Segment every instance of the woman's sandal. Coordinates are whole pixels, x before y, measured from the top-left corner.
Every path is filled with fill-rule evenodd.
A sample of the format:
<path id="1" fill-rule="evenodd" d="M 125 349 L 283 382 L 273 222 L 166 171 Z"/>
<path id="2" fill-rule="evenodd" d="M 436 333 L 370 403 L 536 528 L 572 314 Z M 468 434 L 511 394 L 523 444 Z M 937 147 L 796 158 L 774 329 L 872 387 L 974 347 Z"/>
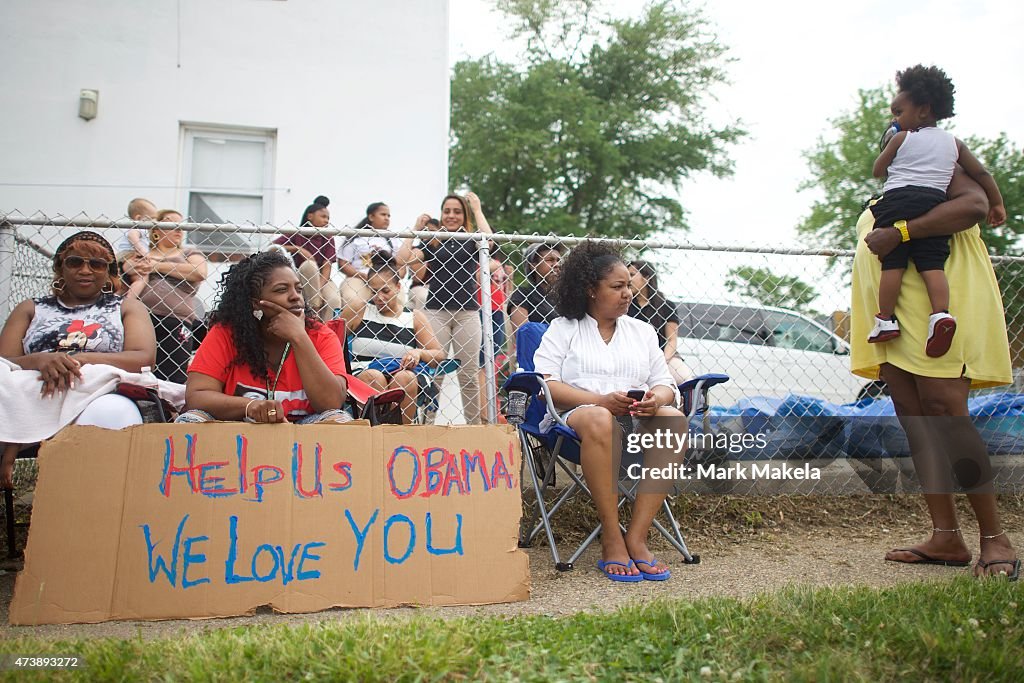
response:
<path id="1" fill-rule="evenodd" d="M 652 569 L 657 565 L 657 559 L 653 557 L 650 561 L 638 560 L 632 560 L 635 565 L 640 572 L 641 577 L 645 580 L 652 581 L 663 581 L 669 579 L 671 575 L 671 571 L 667 568 L 661 571 L 645 571 L 639 566 L 642 564 L 647 566 Z"/>
<path id="2" fill-rule="evenodd" d="M 608 566 L 620 566 L 629 569 L 635 566 L 632 560 L 627 563 L 612 561 L 603 561 L 598 561 L 597 566 L 602 573 L 610 580 L 616 582 L 639 582 L 645 578 L 640 574 L 619 574 L 608 571 Z"/>
<path id="3" fill-rule="evenodd" d="M 1017 559 L 1010 560 L 1006 559 L 997 559 L 988 561 L 984 561 L 979 559 L 975 566 L 986 570 L 993 565 L 1004 564 L 1011 565 L 1013 571 L 1009 573 L 1002 571 L 996 574 L 989 573 L 977 574 L 978 578 L 985 577 L 1006 576 L 1006 580 L 1012 582 L 1018 580 L 1020 574 L 1021 560 Z"/>

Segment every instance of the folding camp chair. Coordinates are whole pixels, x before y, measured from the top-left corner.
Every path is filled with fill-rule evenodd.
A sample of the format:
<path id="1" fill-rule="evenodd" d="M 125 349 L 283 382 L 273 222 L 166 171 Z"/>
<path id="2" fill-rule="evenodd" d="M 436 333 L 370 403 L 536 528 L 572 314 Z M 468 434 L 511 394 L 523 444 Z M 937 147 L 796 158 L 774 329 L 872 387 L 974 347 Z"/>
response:
<path id="1" fill-rule="evenodd" d="M 439 407 L 439 379 L 445 375 L 456 372 L 461 364 L 458 360 L 449 358 L 442 361 L 435 367 L 421 362 L 413 370 L 417 377 L 419 387 L 416 403 L 416 424 L 432 424 Z M 401 359 L 396 357 L 385 357 L 373 360 L 367 365 L 367 369 L 377 370 L 386 374 L 395 374 L 401 367 Z"/>
<path id="2" fill-rule="evenodd" d="M 346 338 L 345 320 L 338 318 L 325 323 L 337 336 L 342 345 L 344 355 L 349 407 L 356 418 L 369 420 L 371 425 L 382 424 L 401 424 L 401 401 L 405 393 L 400 389 L 386 390 L 381 392 L 351 374 L 350 356 Z"/>
<path id="3" fill-rule="evenodd" d="M 557 415 L 546 380 L 534 370 L 533 356 L 548 325 L 538 323 L 526 323 L 517 332 L 517 360 L 520 371 L 512 375 L 503 386 L 507 396 L 505 417 L 509 423 L 517 426 L 523 454 L 523 466 L 528 470 L 535 497 L 535 505 L 524 517 L 519 540 L 520 547 L 529 547 L 542 530 L 546 534 L 556 568 L 560 571 L 570 571 L 577 560 L 602 531 L 599 523 L 566 561 L 562 561 L 553 532 L 551 518 L 564 504 L 579 493 L 590 495 L 589 488 L 574 466 L 580 463 L 579 436 Z M 727 375 L 710 374 L 694 378 L 678 386 L 683 397 L 683 410 L 689 419 L 706 412 L 710 387 L 729 380 Z M 699 563 L 699 556 L 690 554 L 667 497 L 662 506 L 661 512 L 667 520 L 668 527 L 655 518 L 653 526 L 682 554 L 685 564 Z M 619 476 L 619 508 L 635 499 L 638 480 L 624 480 Z M 560 493 L 554 490 L 554 475 L 557 465 L 569 479 L 569 483 Z M 542 432 L 538 425 L 547 414 L 555 419 L 555 425 L 547 432 Z M 549 492 L 553 498 L 550 503 L 547 499 Z"/>

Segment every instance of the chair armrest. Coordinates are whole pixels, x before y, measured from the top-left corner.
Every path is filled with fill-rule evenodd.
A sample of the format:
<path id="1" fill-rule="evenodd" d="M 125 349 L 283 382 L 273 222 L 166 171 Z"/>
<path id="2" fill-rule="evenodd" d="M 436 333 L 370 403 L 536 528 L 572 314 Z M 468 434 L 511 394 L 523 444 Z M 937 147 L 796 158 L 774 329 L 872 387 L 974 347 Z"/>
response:
<path id="1" fill-rule="evenodd" d="M 682 411 L 689 419 L 704 411 L 708 408 L 706 397 L 710 388 L 718 384 L 725 383 L 731 379 L 728 375 L 716 373 L 709 373 L 692 378 L 678 385 L 678 388 L 682 402 Z M 703 401 L 695 399 L 701 396 L 705 397 Z"/>
<path id="2" fill-rule="evenodd" d="M 715 373 L 709 373 L 692 378 L 678 385 L 678 389 L 681 393 L 685 391 L 689 391 L 695 388 L 698 384 L 703 388 L 709 388 L 715 385 L 729 381 L 730 377 L 728 375 Z"/>
<path id="3" fill-rule="evenodd" d="M 517 372 L 510 376 L 502 387 L 505 392 L 518 391 L 523 392 L 532 397 L 542 395 L 544 399 L 547 412 L 556 423 L 571 429 L 561 417 L 554 404 L 547 382 L 540 373 L 532 372 Z"/>
<path id="4" fill-rule="evenodd" d="M 514 390 L 524 391 L 532 395 L 536 395 L 542 391 L 541 387 L 544 383 L 543 376 L 538 373 L 532 372 L 518 372 L 509 376 L 503 385 L 502 389 L 507 392 Z"/>
<path id="5" fill-rule="evenodd" d="M 378 392 L 378 390 L 361 380 L 357 377 L 346 373 L 344 376 L 347 382 L 347 390 L 348 396 L 360 404 L 364 404 L 373 398 Z"/>

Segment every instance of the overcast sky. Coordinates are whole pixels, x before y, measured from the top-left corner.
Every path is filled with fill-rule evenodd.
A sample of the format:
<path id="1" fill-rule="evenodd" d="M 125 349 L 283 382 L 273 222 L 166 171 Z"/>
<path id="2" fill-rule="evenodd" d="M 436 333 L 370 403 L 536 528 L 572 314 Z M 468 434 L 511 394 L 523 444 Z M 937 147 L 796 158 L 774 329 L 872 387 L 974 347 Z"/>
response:
<path id="1" fill-rule="evenodd" d="M 957 88 L 954 130 L 959 136 L 974 135 L 993 137 L 1004 130 L 1017 145 L 1024 144 L 1024 90 L 1020 71 L 1024 65 L 1024 4 L 1002 0 L 952 0 L 912 3 L 874 1 L 786 0 L 774 3 L 755 0 L 720 0 L 702 5 L 712 27 L 735 61 L 728 68 L 731 84 L 718 89 L 711 111 L 718 124 L 726 117 L 741 119 L 751 136 L 731 150 L 736 174 L 720 180 L 703 173 L 684 184 L 681 197 L 691 228 L 690 239 L 697 242 L 761 244 L 798 243 L 794 227 L 808 212 L 814 193 L 797 191 L 798 184 L 809 176 L 803 154 L 819 136 L 829 136 L 829 119 L 856 106 L 856 90 L 890 84 L 897 70 L 916 63 L 935 64 L 946 70 Z M 507 41 L 504 16 L 492 10 L 492 0 L 450 0 L 450 62 L 492 53 L 505 60 L 516 60 L 516 48 Z M 616 0 L 603 6 L 617 16 L 638 16 L 646 3 L 635 0 Z"/>

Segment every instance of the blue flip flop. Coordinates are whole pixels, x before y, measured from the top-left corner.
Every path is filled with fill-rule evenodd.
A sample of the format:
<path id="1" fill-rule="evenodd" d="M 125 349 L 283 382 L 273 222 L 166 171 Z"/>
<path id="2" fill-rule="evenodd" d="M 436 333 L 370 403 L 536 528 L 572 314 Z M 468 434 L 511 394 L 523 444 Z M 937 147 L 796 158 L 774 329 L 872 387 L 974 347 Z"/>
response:
<path id="1" fill-rule="evenodd" d="M 651 561 L 635 560 L 631 560 L 641 573 L 640 575 L 643 580 L 654 581 L 663 581 L 669 579 L 671 575 L 671 571 L 667 568 L 662 572 L 644 572 L 638 565 L 643 564 L 653 568 L 657 563 L 657 559 L 652 557 Z"/>
<path id="2" fill-rule="evenodd" d="M 616 574 L 608 572 L 606 568 L 609 566 L 619 566 L 627 568 L 627 569 L 635 565 L 631 559 L 628 564 L 615 561 L 597 561 L 597 567 L 609 580 L 617 582 L 637 582 L 642 581 L 644 577 L 640 574 L 635 575 L 621 574 Z"/>

